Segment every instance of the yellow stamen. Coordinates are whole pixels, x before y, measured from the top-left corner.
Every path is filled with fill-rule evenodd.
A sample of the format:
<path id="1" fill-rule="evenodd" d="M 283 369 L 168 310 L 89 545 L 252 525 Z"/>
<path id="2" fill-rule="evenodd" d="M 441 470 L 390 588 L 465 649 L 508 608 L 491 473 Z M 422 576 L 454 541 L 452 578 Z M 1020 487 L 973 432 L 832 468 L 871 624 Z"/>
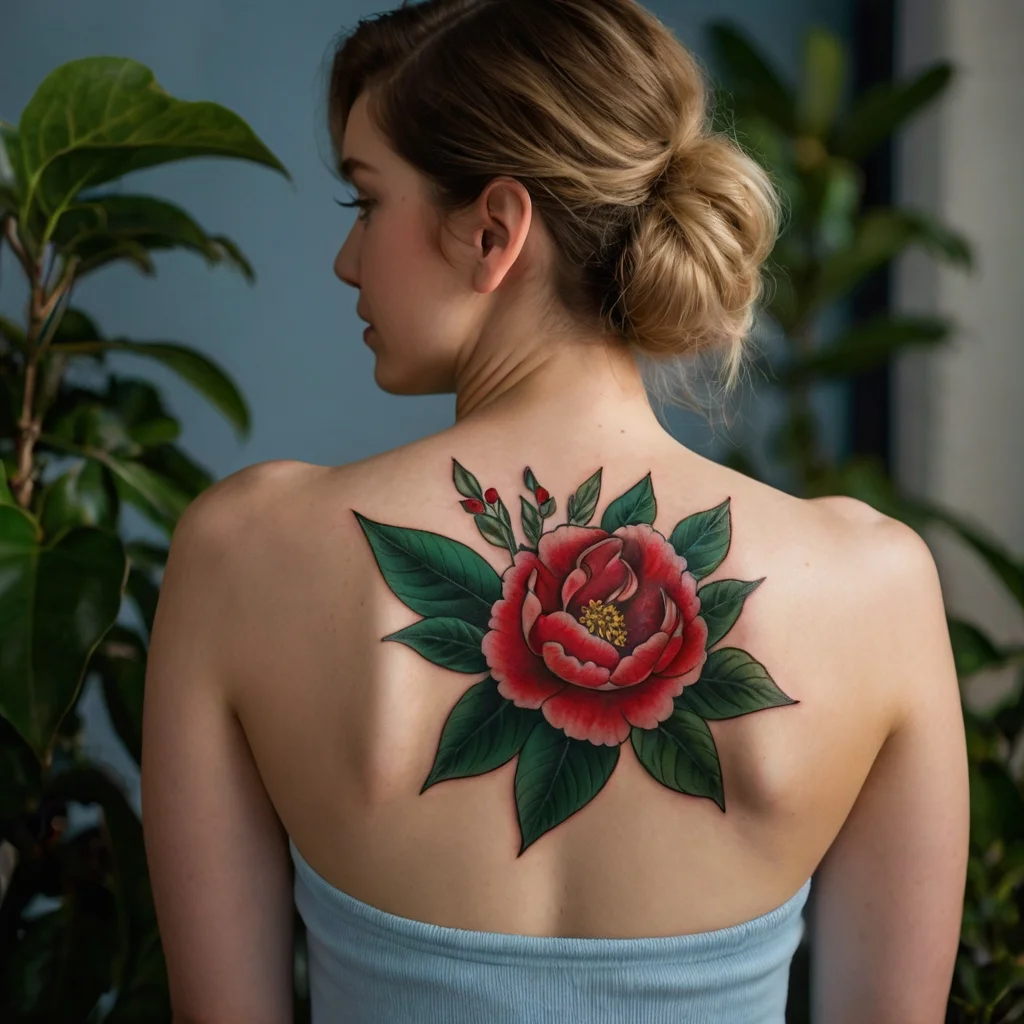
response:
<path id="1" fill-rule="evenodd" d="M 617 607 L 612 603 L 606 604 L 599 600 L 590 600 L 579 620 L 592 633 L 596 633 L 616 646 L 623 647 L 627 642 L 627 635 L 624 617 Z"/>

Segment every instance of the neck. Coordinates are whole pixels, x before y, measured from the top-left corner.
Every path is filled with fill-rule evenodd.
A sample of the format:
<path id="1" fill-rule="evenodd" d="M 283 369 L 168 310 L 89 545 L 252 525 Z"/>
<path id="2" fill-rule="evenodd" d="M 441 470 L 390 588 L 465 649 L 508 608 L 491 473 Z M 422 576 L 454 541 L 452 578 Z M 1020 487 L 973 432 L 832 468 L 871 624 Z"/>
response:
<path id="1" fill-rule="evenodd" d="M 473 364 L 472 360 L 463 368 L 456 385 L 456 423 L 498 423 L 522 418 L 551 437 L 570 436 L 574 428 L 635 435 L 652 431 L 667 435 L 648 400 L 639 369 L 628 347 L 560 339 L 519 351 L 507 350 Z"/>

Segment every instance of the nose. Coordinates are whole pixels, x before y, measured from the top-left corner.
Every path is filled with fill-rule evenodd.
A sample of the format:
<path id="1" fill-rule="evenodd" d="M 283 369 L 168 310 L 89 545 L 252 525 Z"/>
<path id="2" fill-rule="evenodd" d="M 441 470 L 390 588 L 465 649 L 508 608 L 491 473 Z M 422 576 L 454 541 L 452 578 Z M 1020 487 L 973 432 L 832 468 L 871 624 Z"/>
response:
<path id="1" fill-rule="evenodd" d="M 359 250 L 358 243 L 353 240 L 356 231 L 350 231 L 335 258 L 333 266 L 334 273 L 339 280 L 355 288 L 359 289 Z"/>

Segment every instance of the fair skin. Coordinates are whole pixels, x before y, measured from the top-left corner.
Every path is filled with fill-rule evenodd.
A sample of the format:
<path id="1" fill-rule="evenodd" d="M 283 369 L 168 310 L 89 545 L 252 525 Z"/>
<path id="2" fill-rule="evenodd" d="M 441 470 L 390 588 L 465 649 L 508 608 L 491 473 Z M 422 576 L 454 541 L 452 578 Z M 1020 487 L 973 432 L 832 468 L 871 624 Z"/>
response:
<path id="1" fill-rule="evenodd" d="M 519 182 L 501 177 L 443 234 L 434 231 L 419 177 L 376 136 L 360 99 L 348 124 L 342 152 L 378 168 L 355 173 L 359 194 L 374 206 L 352 229 L 334 264 L 338 278 L 359 290 L 358 313 L 375 324 L 370 339 L 378 385 L 394 394 L 455 393 L 456 424 L 405 447 L 338 468 L 274 460 L 223 479 L 192 504 L 175 531 L 150 647 L 143 726 L 143 818 L 148 856 L 177 1024 L 291 1022 L 293 915 L 288 836 L 329 883 L 388 912 L 448 926 L 541 935 L 650 936 L 706 931 L 748 920 L 783 904 L 813 872 L 813 1020 L 818 1024 L 939 1024 L 944 1015 L 960 923 L 967 852 L 967 776 L 963 724 L 938 575 L 924 540 L 906 527 L 849 498 L 801 501 L 717 465 L 678 444 L 657 421 L 628 353 L 556 324 L 545 283 L 551 243 Z M 385 585 L 354 515 L 436 532 L 470 545 L 501 574 L 510 554 L 481 540 L 451 485 L 453 456 L 512 502 L 526 463 L 557 496 L 563 522 L 566 494 L 598 466 L 606 474 L 602 505 L 650 470 L 658 494 L 657 530 L 730 497 L 736 534 L 718 578 L 764 579 L 728 639 L 756 655 L 797 703 L 710 724 L 722 765 L 727 810 L 656 784 L 625 747 L 614 775 L 594 801 L 517 857 L 517 823 L 509 794 L 515 761 L 485 775 L 443 782 L 419 794 L 446 718 L 468 677 L 432 665 L 405 646 L 380 639 L 416 619 Z"/>

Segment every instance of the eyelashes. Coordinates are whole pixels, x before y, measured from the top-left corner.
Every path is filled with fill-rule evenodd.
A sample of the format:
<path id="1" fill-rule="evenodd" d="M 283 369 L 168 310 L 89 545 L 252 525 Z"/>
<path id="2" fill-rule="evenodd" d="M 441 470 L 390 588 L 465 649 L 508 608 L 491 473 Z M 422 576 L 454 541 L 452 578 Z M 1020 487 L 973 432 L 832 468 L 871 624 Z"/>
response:
<path id="1" fill-rule="evenodd" d="M 343 202 L 335 197 L 335 202 L 342 207 L 357 207 L 363 212 L 356 218 L 361 220 L 365 219 L 369 209 L 372 204 L 372 200 L 363 200 L 357 199 L 347 202 Z"/>

